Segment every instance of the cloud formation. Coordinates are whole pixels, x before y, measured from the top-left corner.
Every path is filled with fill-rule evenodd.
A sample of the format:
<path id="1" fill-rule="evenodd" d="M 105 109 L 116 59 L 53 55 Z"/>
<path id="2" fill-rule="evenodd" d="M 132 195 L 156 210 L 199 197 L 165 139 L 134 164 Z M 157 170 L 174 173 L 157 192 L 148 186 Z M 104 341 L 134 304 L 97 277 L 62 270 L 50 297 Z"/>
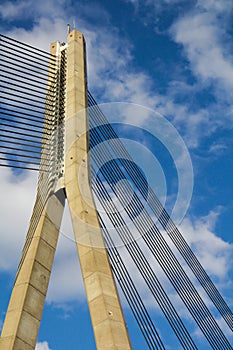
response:
<path id="1" fill-rule="evenodd" d="M 10 168 L 1 168 L 0 175 L 1 199 L 0 203 L 1 221 L 0 269 L 4 271 L 15 271 L 19 260 L 20 254 L 24 241 L 35 197 L 37 182 L 37 173 L 28 171 L 18 175 Z"/>
<path id="2" fill-rule="evenodd" d="M 135 67 L 133 63 L 133 46 L 126 38 L 122 39 L 119 30 L 108 24 L 107 14 L 99 10 L 106 19 L 106 25 L 98 30 L 94 24 L 88 23 L 80 17 L 86 10 L 85 5 L 81 6 L 77 16 L 78 28 L 84 32 L 87 42 L 89 85 L 98 101 L 126 101 L 135 102 L 157 110 L 168 117 L 182 132 L 190 147 L 196 148 L 201 138 L 215 131 L 218 126 L 228 127 L 226 120 L 232 119 L 232 88 L 233 62 L 226 33 L 227 13 L 232 5 L 231 1 L 200 1 L 181 17 L 175 18 L 167 33 L 175 44 L 180 45 L 183 57 L 187 62 L 188 69 L 194 80 L 190 83 L 183 72 L 173 76 L 164 94 L 157 92 L 150 72 Z M 1 223 L 2 235 L 0 250 L 0 270 L 12 272 L 17 267 L 35 195 L 36 183 L 36 174 L 27 172 L 21 176 L 17 176 L 9 170 L 5 169 L 0 174 L 0 179 L 2 198 L 0 209 L 3 218 Z M 30 28 L 11 27 L 6 34 L 24 42 L 48 50 L 51 41 L 66 41 L 66 20 L 71 18 L 71 2 L 53 0 L 36 2 L 24 0 L 15 2 L 3 1 L 0 7 L 1 19 L 13 22 L 25 16 L 32 22 Z M 217 212 L 210 212 L 208 216 L 194 219 L 186 218 L 181 227 L 185 236 L 199 257 L 203 265 L 214 278 L 224 293 L 224 286 L 229 289 L 232 284 L 229 278 L 229 270 L 232 260 L 232 245 L 224 241 L 215 234 L 214 218 Z M 63 225 L 48 294 L 47 302 L 58 305 L 84 297 L 84 290 L 76 253 L 75 244 L 72 240 L 72 230 L 70 224 Z M 195 103 L 196 96 L 204 89 L 208 89 L 208 93 L 214 96 L 214 102 L 210 100 L 208 107 L 193 107 L 189 100 L 191 95 Z M 131 0 L 140 12 L 140 6 L 151 6 L 156 3 L 157 12 L 162 2 Z M 37 350 L 50 350 L 47 342 L 37 343 Z M 213 151 L 225 147 L 215 142 Z M 171 5 L 180 2 L 177 0 L 166 1 L 166 5 Z M 142 294 L 146 294 L 143 283 L 139 283 Z M 146 302 L 152 307 L 149 297 L 145 295 Z M 130 267 L 134 276 L 134 267 Z M 220 114 L 224 107 L 225 114 Z M 169 288 L 165 279 L 164 284 Z"/>
<path id="3" fill-rule="evenodd" d="M 40 342 L 36 344 L 36 346 L 35 350 L 51 350 L 47 342 L 45 341 L 41 342 Z"/>
<path id="4" fill-rule="evenodd" d="M 199 11 L 193 11 L 176 21 L 171 30 L 175 41 L 183 46 L 184 52 L 191 66 L 193 74 L 207 86 L 213 84 L 217 94 L 221 87 L 226 94 L 229 99 L 231 95 L 232 83 L 233 68 L 232 59 L 232 55 L 228 51 L 224 36 L 226 37 L 225 31 L 220 26 L 220 22 L 215 12 Z"/>

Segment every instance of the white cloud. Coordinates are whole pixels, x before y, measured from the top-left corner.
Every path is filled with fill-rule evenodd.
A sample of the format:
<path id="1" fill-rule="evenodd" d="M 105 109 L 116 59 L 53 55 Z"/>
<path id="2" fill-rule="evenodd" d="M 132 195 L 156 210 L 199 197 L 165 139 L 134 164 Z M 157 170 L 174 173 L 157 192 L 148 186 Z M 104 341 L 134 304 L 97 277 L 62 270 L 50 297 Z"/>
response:
<path id="1" fill-rule="evenodd" d="M 197 7 L 204 9 L 208 11 L 212 11 L 218 13 L 226 13 L 228 14 L 233 5 L 231 0 L 217 1 L 219 0 L 198 0 L 197 3 Z"/>
<path id="2" fill-rule="evenodd" d="M 60 234 L 53 267 L 50 282 L 46 299 L 48 303 L 55 303 L 61 305 L 66 303 L 72 301 L 82 300 L 85 296 L 85 292 L 80 267 L 76 245 L 74 238 L 74 235 L 71 223 L 70 215 L 68 210 L 68 206 L 66 206 L 64 215 L 61 227 Z"/>
<path id="3" fill-rule="evenodd" d="M 63 6 L 67 5 L 67 10 L 69 7 L 69 1 L 65 2 L 61 0 L 59 1 L 52 0 L 36 2 L 32 0 L 18 0 L 14 1 L 3 1 L 0 6 L 0 14 L 3 20 L 12 21 L 18 20 L 22 20 L 22 18 L 32 20 L 36 22 L 38 18 L 43 17 L 48 17 L 50 14 L 52 19 L 59 17 L 61 18 L 62 14 Z"/>
<path id="4" fill-rule="evenodd" d="M 153 108 L 169 118 L 182 132 L 189 147 L 196 148 L 199 144 L 201 138 L 209 136 L 220 127 L 229 128 L 232 118 L 232 84 L 233 69 L 232 44 L 227 33 L 231 26 L 230 14 L 233 5 L 231 1 L 200 0 L 195 4 L 185 4 L 184 11 L 178 11 L 183 1 L 169 0 L 153 1 L 149 0 L 145 1 L 127 1 L 135 5 L 135 9 L 142 22 L 157 28 L 157 21 L 167 13 L 171 13 L 171 5 L 173 10 L 173 19 L 169 19 L 172 24 L 169 30 L 164 29 L 163 35 L 169 35 L 178 45 L 182 45 L 182 52 L 184 60 L 184 66 L 176 71 L 171 78 L 165 95 L 156 94 L 148 74 L 144 74 L 144 80 L 146 88 L 142 94 L 140 101 L 145 101 L 145 105 L 149 102 L 148 107 L 153 99 L 155 102 Z M 143 90 L 143 85 L 134 85 L 132 76 L 125 74 L 128 79 L 137 90 L 138 94 L 132 94 L 131 98 L 138 97 Z M 127 83 L 125 79 L 120 85 L 116 80 L 120 92 L 125 91 L 127 97 Z M 200 108 L 199 103 L 207 93 L 209 95 L 204 106 Z M 186 71 L 195 78 L 191 83 L 186 81 Z"/>
<path id="5" fill-rule="evenodd" d="M 35 350 L 51 350 L 47 341 L 42 341 L 44 342 L 40 342 L 36 344 L 36 346 Z"/>
<path id="6" fill-rule="evenodd" d="M 21 250 L 23 246 L 29 221 L 33 206 L 35 197 L 37 181 L 37 174 L 32 171 L 25 172 L 20 175 L 16 175 L 10 168 L 1 168 L 0 175 L 1 201 L 0 200 L 1 223 L 1 231 L 0 260 L 0 270 L 16 270 L 19 261 Z"/>
<path id="7" fill-rule="evenodd" d="M 189 59 L 191 72 L 197 77 L 197 81 L 192 85 L 186 83 L 183 74 L 170 82 L 167 94 L 163 95 L 156 92 L 151 76 L 145 71 L 140 71 L 134 68 L 131 46 L 120 42 L 117 31 L 100 31 L 98 35 L 92 30 L 87 31 L 89 78 L 89 86 L 96 97 L 100 97 L 102 101 L 128 101 L 143 105 L 153 109 L 168 117 L 182 132 L 189 147 L 197 147 L 201 137 L 212 134 L 219 125 L 227 126 L 226 122 L 232 115 L 230 104 L 232 97 L 232 80 L 233 68 L 231 56 L 227 52 L 226 47 L 222 46 L 220 40 L 222 32 L 216 22 L 211 23 L 212 16 L 208 14 L 197 13 L 197 15 L 186 15 L 175 23 L 171 31 L 176 42 L 183 45 L 185 54 Z M 197 107 L 199 102 L 195 103 L 195 96 L 201 93 L 206 87 L 217 100 L 210 102 L 207 107 Z M 185 102 L 176 102 L 177 96 L 180 101 L 184 98 Z M 142 118 L 142 126 L 146 121 Z M 224 114 L 220 113 L 224 108 Z"/>
<path id="8" fill-rule="evenodd" d="M 4 35 L 6 35 L 22 42 L 44 50 L 49 52 L 50 48 L 50 43 L 56 41 L 66 41 L 67 30 L 67 26 L 65 20 L 60 18 L 55 18 L 51 20 L 45 17 L 40 17 L 42 18 L 38 18 L 37 23 L 35 23 L 32 30 L 28 30 L 20 27 L 18 28 L 13 28 Z"/>
<path id="9" fill-rule="evenodd" d="M 0 12 L 2 19 L 7 20 L 13 20 L 19 18 L 21 18 L 24 11 L 28 4 L 28 2 L 17 2 L 13 3 L 9 1 L 7 1 L 0 5 Z"/>
<path id="10" fill-rule="evenodd" d="M 227 146 L 225 144 L 221 143 L 214 143 L 210 146 L 209 150 L 209 154 L 213 154 L 213 155 L 217 156 L 223 153 L 227 148 Z"/>
<path id="11" fill-rule="evenodd" d="M 221 2 L 221 5 L 217 6 L 220 2 L 212 1 L 198 2 L 196 8 L 176 20 L 170 31 L 175 41 L 183 46 L 184 53 L 188 60 L 192 71 L 201 84 L 213 87 L 218 102 L 222 102 L 222 100 L 231 101 L 232 97 L 232 80 L 233 72 L 232 55 L 230 51 L 230 42 L 227 38 L 227 21 L 225 17 L 220 14 L 229 10 L 225 2 Z"/>
<path id="12" fill-rule="evenodd" d="M 156 0 L 158 1 L 150 0 L 125 0 L 125 2 L 130 3 L 134 6 L 136 10 L 139 10 L 139 7 L 150 7 L 156 10 L 157 13 L 163 10 L 164 6 L 168 5 L 170 6 L 178 4 L 183 1 L 181 0 Z"/>
<path id="13" fill-rule="evenodd" d="M 231 243 L 226 242 L 221 238 L 217 236 L 214 232 L 216 222 L 221 214 L 221 208 L 217 208 L 217 210 L 210 212 L 207 216 L 197 219 L 193 222 L 187 218 L 182 221 L 181 230 L 184 236 L 198 257 L 203 266 L 206 270 L 208 274 L 218 279 L 219 283 L 222 283 L 223 280 L 228 281 L 229 275 L 231 271 L 232 262 L 233 258 L 233 247 Z"/>

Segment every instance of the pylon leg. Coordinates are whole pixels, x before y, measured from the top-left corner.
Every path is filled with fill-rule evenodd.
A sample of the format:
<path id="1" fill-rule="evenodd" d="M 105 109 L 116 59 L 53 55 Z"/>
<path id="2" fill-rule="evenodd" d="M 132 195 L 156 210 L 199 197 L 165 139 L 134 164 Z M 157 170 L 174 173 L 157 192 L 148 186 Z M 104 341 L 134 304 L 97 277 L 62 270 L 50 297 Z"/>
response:
<path id="1" fill-rule="evenodd" d="M 74 29 L 68 36 L 67 61 L 66 109 L 66 151 L 64 180 L 67 199 L 69 205 L 77 247 L 92 323 L 96 344 L 97 350 L 130 350 L 131 348 L 127 330 L 118 294 L 105 247 L 89 183 L 88 152 L 89 151 L 86 109 L 87 105 L 85 46 L 83 35 Z"/>
<path id="2" fill-rule="evenodd" d="M 131 348 L 126 326 L 115 283 L 112 273 L 107 253 L 100 228 L 96 211 L 88 183 L 88 172 L 87 165 L 81 164 L 79 171 L 80 179 L 79 184 L 75 179 L 66 184 L 66 188 L 67 200 L 69 205 L 76 242 L 80 264 L 88 302 L 96 344 L 97 350 L 130 350 Z M 82 197 L 79 186 L 83 187 L 85 190 L 85 199 Z M 76 143 L 76 150 L 81 151 Z M 85 200 L 88 199 L 89 205 Z M 92 199 L 92 206 L 90 202 Z"/>
<path id="3" fill-rule="evenodd" d="M 23 253 L 23 261 L 20 265 L 13 289 L 1 335 L 0 342 L 0 350 L 30 350 L 35 349 L 38 332 L 46 295 L 53 261 L 56 248 L 61 221 L 64 207 L 65 199 L 64 191 L 60 190 L 54 195 L 49 198 L 41 214 L 38 210 L 38 206 L 35 204 L 33 215 L 40 215 L 40 218 L 29 245 L 28 246 L 26 241 Z M 32 225 L 29 228 L 30 231 Z"/>

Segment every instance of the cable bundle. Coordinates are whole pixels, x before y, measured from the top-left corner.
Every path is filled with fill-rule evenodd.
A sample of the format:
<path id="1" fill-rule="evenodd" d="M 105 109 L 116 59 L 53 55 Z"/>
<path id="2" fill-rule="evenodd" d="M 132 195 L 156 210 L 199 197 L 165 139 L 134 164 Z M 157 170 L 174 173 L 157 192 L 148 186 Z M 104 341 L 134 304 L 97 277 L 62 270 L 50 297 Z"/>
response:
<path id="1" fill-rule="evenodd" d="M 105 240 L 107 244 L 108 248 L 107 248 L 112 270 L 123 292 L 130 307 L 137 322 L 150 350 L 165 350 L 165 348 L 160 337 L 150 316 L 136 288 L 124 262 L 116 247 L 115 248 L 114 243 L 100 215 L 99 217 L 100 223 L 102 228 Z M 96 188 L 96 194 L 98 191 Z"/>
<path id="2" fill-rule="evenodd" d="M 36 170 L 51 171 L 51 151 L 49 145 L 56 126 L 57 118 L 56 104 L 57 94 L 57 87 L 59 76 L 57 58 L 51 54 L 2 35 L 0 35 L 0 71 L 1 75 L 0 80 L 1 85 L 0 90 L 0 126 L 1 130 L 0 141 L 1 150 L 0 165 L 6 166 Z"/>
<path id="3" fill-rule="evenodd" d="M 0 100 L 0 166 L 23 169 L 39 170 L 37 196 L 25 243 L 18 269 L 19 273 L 47 200 L 54 190 L 57 179 L 63 175 L 64 157 L 64 130 L 66 75 L 66 49 L 62 50 L 60 56 L 55 56 L 42 50 L 33 47 L 2 35 L 0 35 L 0 71 L 1 75 Z"/>
<path id="4" fill-rule="evenodd" d="M 112 127 L 107 123 L 105 118 L 98 107 L 94 105 L 94 99 L 89 95 L 89 105 L 91 105 L 89 116 L 91 129 L 90 134 L 90 143 L 92 148 L 92 157 L 94 162 L 102 175 L 110 188 L 115 194 L 131 220 L 145 241 L 186 306 L 211 345 L 215 349 L 231 349 L 231 346 L 208 309 L 171 250 L 145 208 L 149 204 L 156 212 L 152 204 L 152 200 L 143 204 L 143 199 L 147 199 L 151 194 L 155 197 L 146 180 L 137 168 L 133 164 L 120 141 L 117 137 L 116 132 L 112 133 Z M 189 265 L 199 278 L 208 293 L 218 306 L 219 310 L 225 317 L 226 321 L 230 320 L 231 314 L 228 307 L 224 309 L 225 304 L 219 296 L 220 295 L 211 281 L 212 286 L 205 286 L 203 279 L 199 276 L 208 276 L 202 267 L 204 274 L 200 274 L 187 257 L 192 257 L 192 262 L 197 259 L 183 238 L 180 245 L 178 244 L 173 233 L 175 225 L 171 226 L 171 221 L 168 215 L 160 204 L 156 210 L 157 215 L 168 231 L 175 244 L 179 247 Z M 120 187 L 116 192 L 115 184 L 122 179 L 126 180 L 125 188 L 121 191 Z M 134 191 L 132 199 L 129 194 L 132 190 L 131 186 L 126 184 L 128 179 L 131 179 L 138 192 Z M 101 143 L 101 153 L 95 146 Z M 107 144 L 104 141 L 111 139 L 111 143 Z M 137 221 L 137 215 L 140 211 L 140 219 Z M 142 200 L 137 196 L 142 193 Z M 103 189 L 101 189 L 101 197 L 103 194 Z M 158 198 L 154 204 L 159 203 Z M 183 249 L 180 248 L 182 244 Z"/>
<path id="5" fill-rule="evenodd" d="M 112 224 L 126 248 L 148 287 L 172 328 L 184 349 L 197 349 L 197 348 L 175 309 L 169 299 L 158 279 L 155 273 L 151 267 L 138 244 L 135 240 L 128 227 L 115 205 L 99 176 L 92 172 L 92 186 L 95 194 L 108 216 Z M 104 232 L 106 237 L 106 229 L 105 227 Z M 146 335 L 146 340 L 148 343 L 148 339 Z M 121 273 L 119 278 L 122 278 Z"/>

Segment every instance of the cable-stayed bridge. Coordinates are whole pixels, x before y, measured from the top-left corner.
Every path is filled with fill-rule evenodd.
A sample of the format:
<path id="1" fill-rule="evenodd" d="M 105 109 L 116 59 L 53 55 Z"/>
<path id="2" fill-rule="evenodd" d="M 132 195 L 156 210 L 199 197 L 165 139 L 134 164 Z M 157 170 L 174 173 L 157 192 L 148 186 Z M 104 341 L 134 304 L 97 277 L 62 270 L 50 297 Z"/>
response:
<path id="1" fill-rule="evenodd" d="M 229 329 L 233 331 L 233 317 L 230 309 L 143 174 L 119 138 L 115 130 L 87 88 L 85 42 L 82 34 L 75 30 L 68 32 L 68 43 L 52 43 L 49 53 L 1 35 L 0 40 L 0 65 L 1 77 L 0 102 L 1 146 L 0 166 L 13 168 L 16 172 L 25 169 L 39 171 L 37 196 L 27 234 L 0 340 L 0 349 L 34 349 L 36 341 L 55 251 L 65 200 L 68 202 L 90 311 L 97 349 L 131 349 L 130 338 L 115 283 L 117 281 L 129 305 L 143 335 L 148 349 L 166 349 L 158 330 L 159 326 L 141 297 L 136 284 L 127 267 L 128 261 L 118 245 L 123 245 L 153 299 L 157 303 L 183 349 L 198 349 L 187 325 L 175 307 L 135 236 L 140 237 L 181 300 L 212 349 L 231 350 L 232 346 L 213 315 L 199 291 L 202 288 Z M 199 283 L 197 288 L 178 259 L 177 254 L 181 256 Z M 164 230 L 177 251 L 176 255 L 164 236 Z"/>

